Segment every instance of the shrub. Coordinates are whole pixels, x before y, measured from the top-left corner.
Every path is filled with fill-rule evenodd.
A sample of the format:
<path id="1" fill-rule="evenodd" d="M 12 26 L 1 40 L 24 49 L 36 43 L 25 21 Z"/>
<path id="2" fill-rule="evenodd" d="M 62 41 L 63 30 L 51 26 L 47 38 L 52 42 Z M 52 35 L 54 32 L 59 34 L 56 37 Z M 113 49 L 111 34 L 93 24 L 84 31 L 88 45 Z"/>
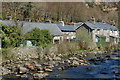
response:
<path id="1" fill-rule="evenodd" d="M 14 53 L 13 53 L 11 48 L 6 48 L 8 49 L 2 49 L 2 53 L 1 53 L 3 61 L 4 60 L 11 60 L 16 59 L 17 55 Z"/>
<path id="2" fill-rule="evenodd" d="M 94 4 L 92 3 L 87 2 L 87 3 L 90 8 L 94 8 Z"/>
<path id="3" fill-rule="evenodd" d="M 0 31 L 2 34 L 1 38 L 2 36 L 2 48 L 14 47 L 18 47 L 23 40 L 23 35 L 22 37 L 21 29 L 17 28 L 17 26 L 7 26 L 2 24 L 1 27 L 2 25 L 2 30 Z"/>
<path id="4" fill-rule="evenodd" d="M 46 45 L 51 43 L 52 41 L 53 36 L 50 34 L 48 30 L 41 30 L 37 28 L 34 29 L 29 32 L 30 33 L 25 34 L 25 38 L 28 39 L 32 39 L 32 43 L 35 45 L 36 43 L 36 46 L 46 46 Z"/>
<path id="5" fill-rule="evenodd" d="M 98 42 L 96 43 L 99 49 L 103 49 L 108 50 L 111 48 L 110 42 L 106 42 L 105 38 L 106 40 L 106 38 L 107 37 L 104 36 L 100 37 Z"/>
<path id="6" fill-rule="evenodd" d="M 61 54 L 66 52 L 66 47 L 64 43 L 60 43 L 62 44 L 57 44 L 57 45 L 58 52 L 56 53 Z"/>
<path id="7" fill-rule="evenodd" d="M 76 36 L 76 42 L 77 42 L 80 49 L 93 49 L 95 46 L 91 38 L 91 35 L 84 29 L 79 29 L 78 31 L 77 29 Z"/>
<path id="8" fill-rule="evenodd" d="M 75 42 L 64 42 L 60 44 L 57 44 L 58 53 L 61 54 L 67 53 L 65 52 L 71 53 L 76 52 L 74 51 L 79 50 L 78 44 Z"/>

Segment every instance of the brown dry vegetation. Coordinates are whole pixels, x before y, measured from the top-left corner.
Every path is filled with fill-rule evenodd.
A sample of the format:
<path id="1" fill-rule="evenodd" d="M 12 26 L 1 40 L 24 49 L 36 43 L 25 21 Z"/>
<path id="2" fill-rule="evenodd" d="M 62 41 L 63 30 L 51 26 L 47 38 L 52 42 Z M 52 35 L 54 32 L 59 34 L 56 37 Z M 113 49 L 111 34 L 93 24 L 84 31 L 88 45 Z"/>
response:
<path id="1" fill-rule="evenodd" d="M 30 20 L 34 22 L 35 21 L 40 22 L 44 22 L 44 21 L 49 19 L 50 20 L 55 23 L 56 23 L 60 20 L 63 20 L 66 24 L 72 22 L 76 22 L 85 21 L 89 20 L 93 15 L 96 19 L 96 20 L 101 19 L 99 20 L 104 20 L 104 21 L 112 24 L 112 20 L 114 20 L 117 26 L 118 20 L 118 11 L 105 11 L 101 10 L 105 7 L 105 3 L 101 3 L 100 5 L 95 5 L 95 3 L 77 2 L 78 3 L 74 2 L 45 2 L 47 3 L 43 2 L 38 2 L 40 3 L 35 2 L 31 3 L 25 2 L 19 3 L 21 2 L 17 3 L 13 2 L 5 3 L 5 1 L 2 5 L 2 16 L 4 20 L 7 16 L 12 16 L 13 19 L 26 20 Z M 118 7 L 118 4 L 116 3 L 111 3 L 113 7 L 114 6 Z M 89 8 L 85 5 L 88 4 L 89 4 Z M 110 6 L 110 3 L 109 4 Z M 108 4 L 107 5 L 108 7 Z"/>

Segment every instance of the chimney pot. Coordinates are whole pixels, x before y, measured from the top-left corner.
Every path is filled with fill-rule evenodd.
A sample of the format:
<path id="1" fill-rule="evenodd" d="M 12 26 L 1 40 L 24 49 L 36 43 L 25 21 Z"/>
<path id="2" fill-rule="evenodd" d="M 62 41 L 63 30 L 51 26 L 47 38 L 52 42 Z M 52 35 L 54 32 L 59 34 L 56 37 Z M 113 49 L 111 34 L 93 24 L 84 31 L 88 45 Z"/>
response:
<path id="1" fill-rule="evenodd" d="M 64 26 L 64 21 L 58 21 L 61 22 L 62 26 Z"/>

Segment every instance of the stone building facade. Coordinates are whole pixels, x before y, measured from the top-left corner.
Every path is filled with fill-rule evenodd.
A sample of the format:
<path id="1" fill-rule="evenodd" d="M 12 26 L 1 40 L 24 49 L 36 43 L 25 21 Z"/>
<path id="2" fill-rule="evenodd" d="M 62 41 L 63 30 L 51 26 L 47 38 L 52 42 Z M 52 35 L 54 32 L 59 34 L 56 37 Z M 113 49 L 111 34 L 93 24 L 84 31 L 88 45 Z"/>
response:
<path id="1" fill-rule="evenodd" d="M 93 42 L 95 42 L 95 43 L 99 41 L 99 37 L 103 36 L 107 39 L 105 39 L 106 42 L 110 42 L 112 44 L 117 44 L 119 41 L 120 36 L 119 38 L 119 32 L 118 28 L 117 28 L 114 26 L 108 24 L 102 23 L 96 23 L 96 24 L 89 22 L 84 22 L 86 23 L 82 23 L 82 26 L 80 22 L 79 26 L 77 23 L 77 26 L 76 31 L 79 31 L 81 28 L 82 31 L 85 30 L 87 34 L 88 33 L 90 37 L 91 35 L 91 40 L 92 38 Z"/>

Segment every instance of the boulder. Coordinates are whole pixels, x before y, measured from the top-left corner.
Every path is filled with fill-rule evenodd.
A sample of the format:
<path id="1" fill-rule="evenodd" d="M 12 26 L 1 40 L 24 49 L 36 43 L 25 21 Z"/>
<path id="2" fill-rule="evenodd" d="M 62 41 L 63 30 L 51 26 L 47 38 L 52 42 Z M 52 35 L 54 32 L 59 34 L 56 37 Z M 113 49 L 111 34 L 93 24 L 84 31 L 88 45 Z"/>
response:
<path id="1" fill-rule="evenodd" d="M 67 68 L 64 66 L 62 66 L 57 69 L 60 71 L 65 70 Z"/>
<path id="2" fill-rule="evenodd" d="M 42 69 L 43 71 L 42 65 L 38 64 L 35 64 L 36 69 L 41 71 Z"/>
<path id="3" fill-rule="evenodd" d="M 41 70 L 39 71 L 37 72 L 39 73 L 43 73 L 45 72 Z"/>
<path id="4" fill-rule="evenodd" d="M 49 58 L 48 56 L 48 60 L 51 61 L 54 59 L 50 57 Z"/>
<path id="5" fill-rule="evenodd" d="M 79 62 L 75 60 L 73 60 L 72 64 L 75 65 L 79 65 Z"/>
<path id="6" fill-rule="evenodd" d="M 0 67 L 0 76 L 5 75 L 11 73 L 11 71 L 1 66 Z"/>
<path id="7" fill-rule="evenodd" d="M 76 57 L 73 57 L 74 60 L 80 60 Z"/>
<path id="8" fill-rule="evenodd" d="M 78 60 L 81 62 L 86 62 L 83 60 Z"/>
<path id="9" fill-rule="evenodd" d="M 52 67 L 46 66 L 47 67 L 43 67 L 43 70 L 47 72 L 52 72 L 53 71 Z"/>
<path id="10" fill-rule="evenodd" d="M 70 56 L 69 60 L 73 60 L 75 58 L 71 57 Z"/>
<path id="11" fill-rule="evenodd" d="M 43 78 L 48 75 L 47 73 L 41 74 L 43 73 L 36 73 L 32 76 L 35 76 L 33 77 L 38 79 L 39 78 Z"/>
<path id="12" fill-rule="evenodd" d="M 29 76 L 26 74 L 24 74 L 19 76 L 22 78 L 27 78 Z"/>
<path id="13" fill-rule="evenodd" d="M 80 63 L 80 65 L 85 65 L 85 63 Z"/>
<path id="14" fill-rule="evenodd" d="M 59 60 L 57 61 L 63 60 L 59 57 L 54 57 L 54 60 Z"/>
<path id="15" fill-rule="evenodd" d="M 29 70 L 27 68 L 23 67 L 19 67 L 19 71 L 20 75 L 22 73 L 27 73 Z"/>
<path id="16" fill-rule="evenodd" d="M 33 70 L 38 70 L 38 67 L 34 66 L 36 65 L 29 64 L 24 65 L 29 69 L 35 71 Z"/>
<path id="17" fill-rule="evenodd" d="M 66 60 L 63 62 L 70 63 L 72 62 L 70 60 Z"/>
<path id="18" fill-rule="evenodd" d="M 54 61 L 49 61 L 48 64 L 49 62 L 49 66 L 53 66 L 54 68 L 53 64 L 54 65 L 57 63 Z"/>

